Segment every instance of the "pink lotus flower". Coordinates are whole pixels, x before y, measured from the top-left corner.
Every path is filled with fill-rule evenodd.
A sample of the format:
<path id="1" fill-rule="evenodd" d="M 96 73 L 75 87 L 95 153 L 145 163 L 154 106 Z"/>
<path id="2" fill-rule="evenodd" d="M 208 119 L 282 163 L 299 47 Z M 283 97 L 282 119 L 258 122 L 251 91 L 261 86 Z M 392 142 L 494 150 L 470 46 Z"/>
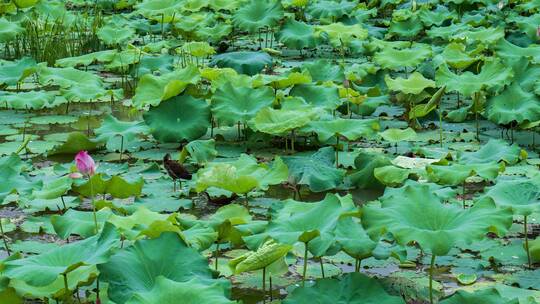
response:
<path id="1" fill-rule="evenodd" d="M 96 169 L 96 165 L 94 161 L 87 151 L 80 151 L 75 157 L 76 166 L 79 172 L 84 175 L 91 176 L 95 173 Z"/>

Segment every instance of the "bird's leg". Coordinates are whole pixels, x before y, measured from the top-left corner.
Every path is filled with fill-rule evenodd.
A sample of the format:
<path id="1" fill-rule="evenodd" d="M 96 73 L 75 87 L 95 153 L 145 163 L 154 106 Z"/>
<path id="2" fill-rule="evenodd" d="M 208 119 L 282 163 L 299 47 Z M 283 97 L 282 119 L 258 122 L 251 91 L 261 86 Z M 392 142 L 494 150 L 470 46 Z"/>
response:
<path id="1" fill-rule="evenodd" d="M 177 180 L 173 179 L 173 191 L 175 194 L 176 190 L 176 181 Z"/>

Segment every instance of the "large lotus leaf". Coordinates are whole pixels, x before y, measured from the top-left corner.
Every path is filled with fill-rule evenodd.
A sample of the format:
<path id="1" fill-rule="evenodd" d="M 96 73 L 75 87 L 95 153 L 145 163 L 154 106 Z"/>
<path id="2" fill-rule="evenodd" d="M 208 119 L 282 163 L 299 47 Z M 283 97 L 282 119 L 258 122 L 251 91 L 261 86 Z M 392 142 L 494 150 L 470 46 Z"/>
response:
<path id="1" fill-rule="evenodd" d="M 307 84 L 312 82 L 312 79 L 308 72 L 292 72 L 284 74 L 278 75 L 258 75 L 257 77 L 253 82 L 253 87 L 258 87 L 264 85 L 268 85 L 275 89 L 282 89 L 290 87 L 294 85 L 303 84 Z"/>
<path id="2" fill-rule="evenodd" d="M 497 27 L 493 26 L 491 27 L 483 27 L 475 28 L 470 30 L 457 33 L 452 37 L 455 39 L 465 40 L 468 43 L 474 43 L 474 42 L 486 44 L 486 45 L 493 44 L 497 42 L 505 37 L 505 31 L 504 27 Z"/>
<path id="3" fill-rule="evenodd" d="M 270 265 L 276 261 L 284 257 L 293 247 L 290 245 L 277 243 L 273 240 L 269 240 L 261 245 L 255 252 L 248 252 L 238 257 L 233 259 L 229 262 L 229 266 L 235 274 L 239 274 L 245 272 L 262 269 Z"/>
<path id="4" fill-rule="evenodd" d="M 162 214 L 155 212 L 153 212 L 142 206 L 141 206 L 130 216 L 109 215 L 108 222 L 112 223 L 118 229 L 120 233 L 128 239 L 133 240 L 145 236 L 152 238 L 156 238 L 164 232 L 167 231 L 179 233 L 180 229 L 176 224 L 176 214 Z"/>
<path id="5" fill-rule="evenodd" d="M 192 65 L 190 65 L 185 68 L 158 76 L 150 74 L 146 74 L 142 76 L 137 86 L 133 100 L 134 105 L 138 108 L 144 108 L 148 106 L 157 106 L 162 102 L 178 95 L 184 91 L 189 84 L 196 84 L 200 79 L 200 74 L 198 68 Z"/>
<path id="6" fill-rule="evenodd" d="M 63 88 L 68 88 L 72 86 L 80 86 L 82 83 L 84 86 L 95 87 L 102 87 L 102 79 L 98 76 L 90 72 L 83 71 L 73 68 L 55 68 L 43 66 L 40 66 L 38 70 L 37 69 L 39 77 L 38 77 L 40 85 L 57 85 Z"/>
<path id="7" fill-rule="evenodd" d="M 408 179 L 410 174 L 414 172 L 412 171 L 414 170 L 401 168 L 393 165 L 386 166 L 380 167 L 374 169 L 373 174 L 376 179 L 381 183 L 388 186 L 395 187 L 401 185 Z"/>
<path id="8" fill-rule="evenodd" d="M 330 86 L 320 86 L 312 84 L 301 84 L 293 87 L 290 92 L 290 96 L 296 96 L 301 97 L 307 102 L 317 107 L 321 107 L 325 109 L 331 110 L 335 110 L 341 103 L 339 96 L 339 91 L 336 87 Z"/>
<path id="9" fill-rule="evenodd" d="M 14 39 L 17 35 L 21 34 L 25 31 L 19 24 L 15 22 L 11 22 L 3 17 L 1 18 L 0 19 L 0 43 L 5 43 L 10 41 Z"/>
<path id="10" fill-rule="evenodd" d="M 466 96 L 472 96 L 472 94 L 485 90 L 497 92 L 510 83 L 514 75 L 511 67 L 506 67 L 497 60 L 489 60 L 484 64 L 480 73 L 478 74 L 473 74 L 472 72 L 466 71 L 460 74 L 456 74 L 450 71 L 447 65 L 444 64 L 439 66 L 436 73 L 436 82 L 438 86 L 446 86 L 449 91 L 457 91 Z"/>
<path id="11" fill-rule="evenodd" d="M 356 210 L 351 196 L 341 198 L 333 194 L 327 194 L 324 200 L 314 203 L 309 203 L 297 202 L 278 210 L 276 215 L 273 216 L 262 236 L 269 237 L 283 244 L 294 244 L 298 242 L 308 243 L 313 244 L 309 248 L 315 255 L 320 256 L 326 252 L 328 248 L 336 242 L 333 234 L 339 219 L 345 214 Z M 256 235 L 243 238 L 248 242 L 252 239 L 258 239 L 260 235 Z"/>
<path id="12" fill-rule="evenodd" d="M 412 15 L 412 16 L 405 20 L 399 20 L 399 21 L 394 18 L 393 19 L 388 30 L 389 33 L 393 35 L 397 35 L 397 36 L 411 39 L 415 37 L 419 32 L 423 30 L 423 25 L 420 19 L 416 15 Z"/>
<path id="13" fill-rule="evenodd" d="M 239 87 L 227 82 L 214 93 L 212 100 L 212 111 L 218 121 L 225 124 L 232 125 L 238 122 L 246 123 L 256 115 L 261 110 L 271 105 L 274 100 L 274 95 L 271 88 L 265 87 L 254 89 L 247 87 Z"/>
<path id="14" fill-rule="evenodd" d="M 403 141 L 408 141 L 412 140 L 416 138 L 416 133 L 413 129 L 409 128 L 405 129 L 395 129 L 391 128 L 393 129 L 388 129 L 383 132 L 379 133 L 379 134 L 383 139 L 392 143 L 395 143 Z"/>
<path id="15" fill-rule="evenodd" d="M 325 59 L 319 59 L 312 62 L 307 62 L 302 65 L 302 70 L 307 70 L 312 77 L 313 81 L 320 82 L 333 81 L 341 83 L 344 79 L 344 67 L 340 65 L 333 64 L 331 60 Z"/>
<path id="16" fill-rule="evenodd" d="M 141 121 L 120 121 L 110 114 L 104 117 L 101 127 L 95 129 L 96 137 L 96 141 L 102 142 L 106 142 L 106 146 L 109 151 L 121 151 L 132 150 L 131 146 L 135 144 L 138 136 L 148 134 L 148 127 Z"/>
<path id="17" fill-rule="evenodd" d="M 503 161 L 510 165 L 516 164 L 521 158 L 524 152 L 517 144 L 509 145 L 506 141 L 498 139 L 490 139 L 486 144 L 482 145 L 480 149 L 474 152 L 458 152 L 457 159 L 459 162 L 468 164 L 498 162 Z"/>
<path id="18" fill-rule="evenodd" d="M 479 59 L 466 51 L 466 46 L 463 44 L 454 42 L 449 44 L 448 44 L 440 55 L 440 59 L 450 66 L 455 69 L 465 69 L 473 63 Z"/>
<path id="19" fill-rule="evenodd" d="M 540 46 L 532 44 L 527 47 L 521 47 L 510 42 L 505 39 L 501 39 L 495 47 L 497 56 L 505 59 L 509 59 L 519 57 L 517 58 L 525 57 L 529 59 L 532 58 L 535 63 L 540 62 L 540 56 L 539 52 L 540 50 Z"/>
<path id="20" fill-rule="evenodd" d="M 288 176 L 288 169 L 284 162 L 277 156 L 272 167 L 269 167 L 265 164 L 259 164 L 256 159 L 243 153 L 238 160 L 231 162 L 227 162 L 209 163 L 206 168 L 202 169 L 197 172 L 197 183 L 196 188 L 198 192 L 206 190 L 209 187 L 216 187 L 239 194 L 243 194 L 247 193 L 255 188 L 267 189 L 269 185 L 273 185 L 278 184 L 286 180 Z"/>
<path id="21" fill-rule="evenodd" d="M 495 186 L 489 187 L 485 195 L 493 199 L 496 204 L 502 207 L 508 207 L 512 209 L 515 214 L 524 215 L 529 215 L 540 210 L 540 186 L 536 183 L 524 180 L 507 180 L 498 182 Z"/>
<path id="22" fill-rule="evenodd" d="M 315 36 L 315 30 L 311 25 L 291 19 L 289 19 L 283 26 L 278 34 L 277 32 L 276 38 L 286 46 L 293 49 L 313 48 L 317 46 L 320 40 Z"/>
<path id="23" fill-rule="evenodd" d="M 122 24 L 114 23 L 112 22 L 100 28 L 97 32 L 97 37 L 107 45 L 113 46 L 116 45 L 120 45 L 124 44 L 130 40 L 131 40 L 135 33 L 135 30 L 130 26 L 126 26 Z"/>
<path id="24" fill-rule="evenodd" d="M 505 168 L 504 164 L 498 164 L 494 162 L 489 163 L 469 164 L 466 165 L 458 164 L 453 164 L 448 166 L 438 165 L 430 165 L 425 168 L 428 174 L 428 178 L 432 181 L 442 185 L 451 185 L 453 186 L 463 184 L 469 176 L 478 176 L 488 181 L 493 180 L 498 176 L 499 172 L 503 172 Z"/>
<path id="25" fill-rule="evenodd" d="M 181 298 L 183 303 L 188 304 L 198 304 L 202 303 L 209 304 L 233 304 L 238 302 L 229 300 L 228 296 L 230 292 L 230 282 L 224 279 L 216 280 L 207 280 L 196 278 L 183 282 L 178 282 L 168 279 L 163 276 L 158 276 L 152 289 L 144 292 L 137 292 L 125 303 L 130 304 L 172 303 L 176 303 Z"/>
<path id="26" fill-rule="evenodd" d="M 73 186 L 73 190 L 86 197 L 91 197 L 93 191 L 94 195 L 98 193 L 104 194 L 107 193 L 116 198 L 125 199 L 134 196 L 140 196 L 144 184 L 144 180 L 142 176 L 137 176 L 135 179 L 131 180 L 115 175 L 110 178 L 106 178 L 101 174 L 96 174 L 91 177 L 92 185 L 88 180 L 80 181 Z"/>
<path id="27" fill-rule="evenodd" d="M 198 140 L 192 141 L 185 146 L 182 150 L 180 157 L 180 161 L 183 162 L 188 155 L 198 164 L 204 164 L 209 162 L 213 160 L 218 155 L 218 151 L 215 148 L 215 139 L 210 139 L 208 140 Z"/>
<path id="28" fill-rule="evenodd" d="M 152 134 L 156 139 L 162 142 L 178 142 L 184 140 L 192 140 L 197 139 L 206 134 L 207 130 L 210 125 L 210 108 L 207 102 L 202 99 L 197 99 L 187 95 L 182 95 L 173 98 L 162 103 L 157 107 L 153 107 L 143 115 L 144 120 L 149 127 Z"/>
<path id="29" fill-rule="evenodd" d="M 337 48 L 345 46 L 349 47 L 354 40 L 365 40 L 368 36 L 368 30 L 364 29 L 361 24 L 347 25 L 339 22 L 326 25 L 321 25 L 316 27 L 316 30 L 319 35 L 326 36 L 330 43 L 333 47 Z"/>
<path id="30" fill-rule="evenodd" d="M 22 110 L 23 109 L 42 109 L 45 107 L 50 107 L 54 102 L 56 97 L 54 93 L 50 92 L 38 91 L 31 91 L 27 92 L 20 92 L 15 94 L 11 94 L 0 96 L 0 102 L 7 102 L 10 108 Z"/>
<path id="31" fill-rule="evenodd" d="M 316 132 L 320 141 L 325 142 L 333 137 L 342 136 L 350 140 L 355 140 L 361 137 L 364 137 L 368 138 L 373 136 L 380 128 L 378 119 L 345 119 L 337 118 L 339 119 L 324 121 L 311 121 L 307 127 L 310 131 Z"/>
<path id="32" fill-rule="evenodd" d="M 55 62 L 55 66 L 62 67 L 69 67 L 84 66 L 88 66 L 93 63 L 104 62 L 108 62 L 112 61 L 113 57 L 118 52 L 115 50 L 103 50 L 105 51 L 100 51 L 82 55 L 74 57 L 68 57 L 59 59 Z"/>
<path id="33" fill-rule="evenodd" d="M 18 155 L 12 154 L 9 156 L 0 157 L 0 178 L 2 181 L 0 184 L 0 201 L 4 201 L 5 197 L 13 193 L 23 194 L 22 195 L 30 193 L 34 189 L 41 187 L 41 182 L 33 181 L 28 178 L 25 174 L 21 174 L 25 166 Z"/>
<path id="34" fill-rule="evenodd" d="M 97 265 L 107 262 L 111 254 L 112 249 L 116 246 L 119 240 L 119 236 L 113 226 L 109 224 L 104 227 L 100 234 L 94 236 L 78 242 L 67 244 L 41 254 L 27 257 L 23 259 L 6 262 L 4 273 L 8 278 L 24 281 L 26 284 L 34 286 L 45 286 L 54 282 L 61 275 L 72 271 L 83 265 Z"/>
<path id="35" fill-rule="evenodd" d="M 381 200 L 381 206 L 368 205 L 363 209 L 362 222 L 370 236 L 377 238 L 385 232 L 391 232 L 398 243 L 404 245 L 416 240 L 422 249 L 438 256 L 446 255 L 458 240 L 468 243 L 483 238 L 487 232 L 493 232 L 503 236 L 512 223 L 511 211 L 507 209 L 498 209 L 495 204 L 486 200 L 477 203 L 469 209 L 464 209 L 456 205 L 446 205 L 441 203 L 440 198 L 433 193 L 428 185 L 407 185 L 398 193 Z"/>
<path id="36" fill-rule="evenodd" d="M 67 140 L 63 143 L 54 147 L 51 151 L 48 152 L 48 155 L 68 154 L 75 154 L 82 150 L 89 151 L 89 152 L 97 150 L 98 144 L 90 140 L 84 133 L 80 132 L 73 132 L 68 134 Z"/>
<path id="37" fill-rule="evenodd" d="M 127 303 L 135 294 L 151 291 L 155 287 L 157 279 L 161 276 L 176 282 L 186 282 L 194 278 L 205 279 L 211 279 L 211 272 L 208 266 L 208 261 L 195 250 L 187 246 L 177 233 L 165 232 L 157 239 L 136 241 L 134 245 L 119 251 L 110 258 L 109 262 L 98 266 L 102 280 L 109 283 L 108 295 L 111 300 L 119 304 Z"/>
<path id="38" fill-rule="evenodd" d="M 262 28 L 266 27 L 273 28 L 283 16 L 283 9 L 281 5 L 281 1 L 267 0 L 253 0 L 244 5 L 234 13 L 233 18 L 234 25 L 241 29 L 253 33 Z"/>
<path id="39" fill-rule="evenodd" d="M 502 296 L 497 289 L 493 288 L 485 288 L 487 289 L 482 289 L 472 292 L 468 292 L 463 290 L 459 290 L 454 294 L 446 299 L 439 302 L 441 304 L 475 304 L 479 303 L 488 304 L 517 304 L 521 302 L 517 299 L 519 298 L 510 299 Z"/>
<path id="40" fill-rule="evenodd" d="M 337 224 L 335 232 L 336 241 L 344 252 L 356 259 L 364 259 L 370 257 L 373 251 L 377 246 L 378 243 L 370 239 L 370 238 L 362 226 L 358 218 L 349 216 L 340 219 Z"/>
<path id="41" fill-rule="evenodd" d="M 456 19 L 457 15 L 454 10 L 450 11 L 446 6 L 442 5 L 438 5 L 434 11 L 431 7 L 423 6 L 420 10 L 419 16 L 421 21 L 423 22 L 425 26 L 430 26 L 435 25 L 439 26 L 445 21 L 449 19 Z"/>
<path id="42" fill-rule="evenodd" d="M 486 106 L 486 114 L 489 120 L 495 123 L 502 124 L 507 124 L 514 121 L 519 124 L 531 122 L 535 122 L 540 120 L 540 99 L 533 93 L 525 91 L 518 83 L 514 83 L 499 95 L 490 98 Z"/>
<path id="43" fill-rule="evenodd" d="M 210 61 L 210 66 L 216 66 L 220 68 L 230 68 L 234 69 L 237 73 L 245 74 L 251 76 L 255 75 L 262 71 L 266 67 L 271 67 L 273 63 L 271 56 L 264 52 L 257 52 L 242 51 L 238 52 L 233 52 L 221 54 L 214 56 L 211 62 Z"/>
<path id="44" fill-rule="evenodd" d="M 317 280 L 314 286 L 306 287 L 297 287 L 283 302 L 283 304 L 303 304 L 308 303 L 319 304 L 334 303 L 361 304 L 368 303 L 391 304 L 405 304 L 405 302 L 401 297 L 388 294 L 379 282 L 375 279 L 367 276 L 361 273 L 351 273 L 344 276 L 340 279 L 329 278 Z"/>
<path id="45" fill-rule="evenodd" d="M 429 57 L 432 53 L 430 45 L 420 44 L 415 44 L 410 48 L 399 49 L 391 48 L 385 48 L 374 55 L 373 60 L 382 67 L 386 69 L 397 70 L 401 69 L 404 67 L 416 67 Z"/>
<path id="46" fill-rule="evenodd" d="M 64 195 L 70 190 L 71 190 L 73 181 L 69 176 L 64 176 L 58 178 L 51 181 L 48 181 L 44 183 L 41 189 L 34 189 L 32 193 L 32 198 L 43 199 L 54 199 Z"/>
<path id="47" fill-rule="evenodd" d="M 72 209 L 70 209 L 62 215 L 55 215 L 51 216 L 51 223 L 53 226 L 55 231 L 60 238 L 66 239 L 71 235 L 78 235 L 84 238 L 88 238 L 95 234 L 95 224 L 93 212 L 83 211 L 79 211 Z M 103 208 L 96 212 L 96 219 L 98 223 L 98 230 L 102 228 L 107 220 L 112 214 L 111 210 L 107 208 Z"/>
<path id="48" fill-rule="evenodd" d="M 345 0 L 337 1 L 330 1 L 324 0 L 322 1 L 310 2 L 306 12 L 313 17 L 319 19 L 337 19 L 347 14 L 351 13 L 355 9 L 356 5 L 354 2 L 350 2 Z"/>
<path id="49" fill-rule="evenodd" d="M 414 95 L 419 94 L 427 88 L 435 88 L 435 83 L 433 80 L 427 79 L 421 74 L 417 72 L 415 72 L 407 79 L 399 77 L 395 79 L 390 78 L 390 76 L 385 76 L 385 81 L 389 89 L 393 91 L 401 92 L 407 94 L 412 94 Z"/>
<path id="50" fill-rule="evenodd" d="M 361 189 L 380 188 L 385 187 L 374 177 L 374 169 L 386 166 L 391 165 L 390 159 L 379 153 L 375 153 L 371 152 L 361 151 L 356 157 L 354 163 L 355 167 L 359 169 L 355 172 L 347 176 L 347 181 L 352 184 L 355 185 Z"/>
<path id="51" fill-rule="evenodd" d="M 0 84 L 15 85 L 19 82 L 32 74 L 36 71 L 36 61 L 29 57 L 25 57 L 19 60 L 11 62 L 9 61 L 0 61 Z"/>
<path id="52" fill-rule="evenodd" d="M 265 108 L 260 111 L 257 114 L 250 122 L 250 126 L 255 130 L 265 133 L 275 135 L 282 135 L 294 130 L 298 129 L 304 126 L 317 116 L 316 112 L 307 110 L 287 110 L 285 109 L 275 110 L 271 108 Z"/>
<path id="53" fill-rule="evenodd" d="M 336 169 L 334 164 L 335 160 L 335 153 L 333 147 L 325 147 L 312 154 L 297 154 L 294 156 L 283 157 L 284 162 L 287 164 L 290 174 L 289 178 L 293 183 L 301 185 L 307 185 L 312 192 L 321 192 L 336 188 L 341 183 L 345 175 L 345 171 L 340 169 Z"/>
<path id="54" fill-rule="evenodd" d="M 174 18 L 176 13 L 180 11 L 185 2 L 177 0 L 147 0 L 139 3 L 135 6 L 138 12 L 142 15 L 148 18 L 151 18 L 157 21 L 167 23 L 171 22 Z"/>

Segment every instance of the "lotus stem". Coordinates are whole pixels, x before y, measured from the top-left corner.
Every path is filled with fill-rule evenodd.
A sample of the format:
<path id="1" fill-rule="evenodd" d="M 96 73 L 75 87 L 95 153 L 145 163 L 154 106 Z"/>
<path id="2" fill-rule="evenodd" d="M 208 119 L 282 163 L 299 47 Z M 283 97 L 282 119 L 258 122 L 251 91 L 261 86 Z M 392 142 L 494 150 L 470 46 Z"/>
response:
<path id="1" fill-rule="evenodd" d="M 478 142 L 480 142 L 479 131 L 479 126 L 478 111 L 475 111 L 475 115 L 476 127 L 476 138 Z"/>
<path id="2" fill-rule="evenodd" d="M 1 223 L 1 218 L 0 221 L 0 229 L 1 235 L 4 245 L 6 251 L 8 255 L 12 255 L 11 254 L 7 241 L 4 231 L 2 221 Z"/>
<path id="3" fill-rule="evenodd" d="M 123 152 L 124 140 L 124 136 L 122 135 L 120 135 L 121 139 L 120 154 L 120 161 L 122 160 Z"/>
<path id="4" fill-rule="evenodd" d="M 215 257 L 215 269 L 217 272 L 218 268 L 219 248 L 219 243 L 217 242 L 216 241 Z"/>
<path id="5" fill-rule="evenodd" d="M 273 290 L 272 285 L 272 277 L 270 273 L 269 278 L 269 287 L 270 299 L 271 303 L 273 301 L 273 297 L 272 290 Z"/>
<path id="6" fill-rule="evenodd" d="M 322 256 L 319 261 L 320 263 L 321 272 L 322 278 L 325 278 L 324 266 Z"/>
<path id="7" fill-rule="evenodd" d="M 295 140 L 295 130 L 293 130 L 295 129 L 291 130 L 291 152 L 294 153 L 295 151 L 295 146 L 294 148 Z"/>
<path id="8" fill-rule="evenodd" d="M 336 167 L 337 168 L 339 168 L 339 134 L 338 136 L 337 134 L 336 139 L 335 155 Z"/>
<path id="9" fill-rule="evenodd" d="M 305 242 L 304 262 L 303 267 L 302 285 L 303 287 L 305 286 L 305 282 L 307 269 L 308 251 L 308 243 L 310 242 Z"/>
<path id="10" fill-rule="evenodd" d="M 63 209 L 64 211 L 68 209 L 67 208 L 64 200 L 63 194 L 62 196 L 60 196 L 63 207 Z"/>
<path id="11" fill-rule="evenodd" d="M 466 209 L 465 196 L 465 181 L 463 181 L 462 188 L 462 197 L 463 209 Z"/>
<path id="12" fill-rule="evenodd" d="M 355 264 L 355 272 L 360 272 L 361 264 L 362 259 L 358 258 L 357 257 Z"/>
<path id="13" fill-rule="evenodd" d="M 65 292 L 64 297 L 64 301 L 67 303 L 70 297 L 68 284 L 67 273 L 63 273 L 62 275 L 63 275 L 64 286 Z"/>
<path id="14" fill-rule="evenodd" d="M 443 105 L 439 104 L 439 126 L 440 144 L 441 149 L 443 146 L 443 130 L 442 113 L 442 106 Z"/>
<path id="15" fill-rule="evenodd" d="M 436 255 L 432 254 L 429 272 L 429 292 L 430 304 L 433 304 L 433 270 L 434 272 L 435 261 Z"/>
<path id="16" fill-rule="evenodd" d="M 97 234 L 99 230 L 98 227 L 97 217 L 96 210 L 95 202 L 94 197 L 93 185 L 91 177 L 89 176 L 90 194 L 91 198 L 91 202 L 93 209 L 93 216 L 95 227 L 95 234 Z"/>
<path id="17" fill-rule="evenodd" d="M 249 204 L 248 195 L 248 193 L 245 193 L 245 200 L 246 208 Z"/>
<path id="18" fill-rule="evenodd" d="M 266 303 L 266 293 L 265 295 L 266 287 L 266 267 L 263 267 L 262 280 L 262 285 L 263 299 L 263 303 Z"/>
<path id="19" fill-rule="evenodd" d="M 527 219 L 527 215 L 525 215 L 524 218 L 524 232 L 525 244 L 525 248 L 527 253 L 528 267 L 531 268 L 532 266 L 530 253 L 529 248 L 528 236 Z"/>

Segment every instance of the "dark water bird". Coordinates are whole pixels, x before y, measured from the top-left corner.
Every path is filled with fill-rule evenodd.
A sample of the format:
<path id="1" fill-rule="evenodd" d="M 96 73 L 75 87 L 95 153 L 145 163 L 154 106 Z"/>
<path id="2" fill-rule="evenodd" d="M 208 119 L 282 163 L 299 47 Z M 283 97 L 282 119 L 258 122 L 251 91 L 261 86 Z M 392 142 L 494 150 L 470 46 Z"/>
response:
<path id="1" fill-rule="evenodd" d="M 171 159 L 171 155 L 168 153 L 164 156 L 163 160 L 163 164 L 169 176 L 173 179 L 173 183 L 174 191 L 176 191 L 176 180 L 179 180 L 179 187 L 181 187 L 181 179 L 190 180 L 192 179 L 192 174 L 180 163 Z"/>
<path id="2" fill-rule="evenodd" d="M 208 202 L 214 205 L 216 205 L 221 206 L 230 204 L 232 202 L 238 198 L 238 195 L 234 193 L 229 197 L 225 196 L 214 197 L 214 198 L 209 195 L 208 192 L 205 191 L 201 193 L 206 197 Z"/>

